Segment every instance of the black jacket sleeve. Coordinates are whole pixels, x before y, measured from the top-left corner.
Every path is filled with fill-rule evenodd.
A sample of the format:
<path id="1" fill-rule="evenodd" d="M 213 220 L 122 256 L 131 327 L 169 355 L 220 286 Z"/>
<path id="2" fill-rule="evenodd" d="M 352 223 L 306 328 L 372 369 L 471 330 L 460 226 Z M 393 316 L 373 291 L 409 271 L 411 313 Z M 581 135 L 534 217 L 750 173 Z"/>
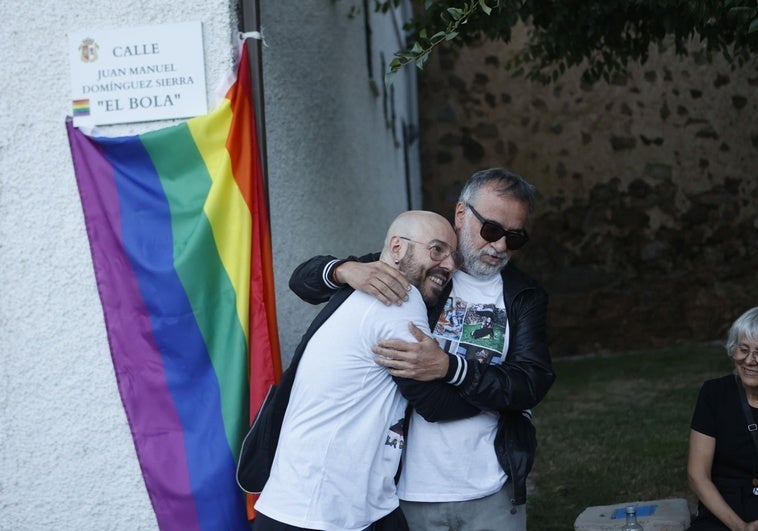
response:
<path id="1" fill-rule="evenodd" d="M 471 417 L 479 413 L 479 409 L 463 399 L 457 388 L 439 380 L 424 382 L 409 379 L 393 377 L 402 395 L 408 400 L 410 405 L 426 420 L 430 422 L 436 422 L 453 420 Z"/>
<path id="2" fill-rule="evenodd" d="M 292 274 L 289 281 L 289 287 L 299 298 L 311 304 L 320 304 L 329 300 L 336 290 L 328 285 L 325 279 L 337 265 L 346 261 L 352 261 L 371 262 L 379 259 L 379 253 L 373 253 L 358 257 L 351 256 L 346 259 L 339 260 L 332 256 L 326 255 L 315 256 L 299 265 Z"/>
<path id="3" fill-rule="evenodd" d="M 463 397 L 471 403 L 482 409 L 501 411 L 519 411 L 529 409 L 535 406 L 544 398 L 555 379 L 552 363 L 547 346 L 546 329 L 547 295 L 541 287 L 533 287 L 520 292 L 507 311 L 515 316 L 508 321 L 512 328 L 508 353 L 505 361 L 499 365 L 483 365 L 474 360 L 460 360 L 466 363 L 465 377 L 459 387 Z"/>

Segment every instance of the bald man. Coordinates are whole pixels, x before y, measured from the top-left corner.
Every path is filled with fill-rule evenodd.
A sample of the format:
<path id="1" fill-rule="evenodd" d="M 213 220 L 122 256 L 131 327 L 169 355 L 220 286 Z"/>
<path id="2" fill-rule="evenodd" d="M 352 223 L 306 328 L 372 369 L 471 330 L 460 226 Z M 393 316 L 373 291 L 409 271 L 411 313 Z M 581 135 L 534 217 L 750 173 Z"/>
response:
<path id="1" fill-rule="evenodd" d="M 391 377 L 387 369 L 375 363 L 371 347 L 382 339 L 399 338 L 414 341 L 408 326 L 409 321 L 429 335 L 427 307 L 435 304 L 455 269 L 456 235 L 449 222 L 437 214 L 423 211 L 409 211 L 397 216 L 387 233 L 379 260 L 403 273 L 410 282 L 409 300 L 401 306 L 383 304 L 370 295 L 347 288 L 337 293 L 319 316 L 323 323 L 304 337 L 300 347 L 304 349 L 294 380 L 270 476 L 256 505 L 255 531 L 309 530 L 356 531 L 381 528 L 401 531 L 404 524 L 394 483 L 404 443 L 404 417 L 408 402 L 430 422 L 473 416 L 479 411 L 461 399 L 452 387 L 440 382 L 420 382 Z"/>
<path id="2" fill-rule="evenodd" d="M 527 478 L 535 458 L 537 441 L 529 410 L 542 401 L 555 379 L 547 339 L 547 294 L 541 286 L 512 263 L 510 258 L 529 241 L 525 227 L 536 200 L 536 189 L 521 176 L 502 168 L 491 168 L 473 173 L 461 191 L 454 218 L 459 240 L 460 267 L 440 297 L 440 303 L 428 313 L 434 338 L 416 332 L 414 341 L 381 341 L 375 348 L 378 364 L 388 368 L 393 376 L 423 380 L 439 380 L 457 388 L 461 395 L 483 410 L 475 418 L 443 423 L 430 423 L 415 413 L 411 415 L 398 492 L 410 528 L 414 531 L 480 531 L 484 529 L 522 531 L 526 529 Z M 404 301 L 406 285 L 397 269 L 388 268 L 372 254 L 359 260 L 339 260 L 329 256 L 316 257 L 298 266 L 290 280 L 290 287 L 300 298 L 315 305 L 325 301 L 344 283 L 388 303 Z"/>

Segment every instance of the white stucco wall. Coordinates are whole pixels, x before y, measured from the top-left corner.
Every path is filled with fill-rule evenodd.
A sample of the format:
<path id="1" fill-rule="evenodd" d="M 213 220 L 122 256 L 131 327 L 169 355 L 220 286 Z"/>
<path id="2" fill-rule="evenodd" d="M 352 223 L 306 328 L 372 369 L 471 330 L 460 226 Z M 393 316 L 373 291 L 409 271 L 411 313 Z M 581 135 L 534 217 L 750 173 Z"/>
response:
<path id="1" fill-rule="evenodd" d="M 195 20 L 202 21 L 208 94 L 231 65 L 233 36 L 236 31 L 236 2 L 225 0 L 100 1 L 62 0 L 38 8 L 20 0 L 4 1 L 0 104 L 0 356 L 0 530 L 156 529 L 156 523 L 143 482 L 115 382 L 64 125 L 70 106 L 67 31 L 102 27 L 124 27 Z M 407 205 L 403 152 L 385 125 L 381 89 L 376 97 L 368 85 L 363 18 L 347 18 L 350 2 L 300 0 L 296 3 L 262 0 L 261 15 L 267 46 L 263 51 L 272 231 L 282 356 L 287 360 L 314 312 L 287 291 L 288 275 L 298 262 L 315 253 L 377 250 L 389 221 Z M 379 39 L 396 38 L 386 17 L 372 15 L 375 80 L 382 84 L 378 55 L 383 49 L 389 62 L 392 46 L 378 44 Z M 395 106 L 398 117 L 417 124 L 406 88 L 416 82 L 401 77 L 396 81 Z M 152 123 L 105 128 L 108 134 L 138 133 L 166 124 Z M 415 204 L 420 204 L 415 143 L 410 158 Z"/>

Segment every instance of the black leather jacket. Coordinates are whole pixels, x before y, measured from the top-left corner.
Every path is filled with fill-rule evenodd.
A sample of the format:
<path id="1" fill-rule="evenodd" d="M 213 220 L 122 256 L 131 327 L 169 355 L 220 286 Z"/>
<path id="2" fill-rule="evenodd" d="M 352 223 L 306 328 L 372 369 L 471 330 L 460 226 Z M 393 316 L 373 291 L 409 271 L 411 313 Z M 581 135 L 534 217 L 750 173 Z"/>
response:
<path id="1" fill-rule="evenodd" d="M 526 478 L 533 464 L 537 444 L 535 430 L 525 411 L 537 405 L 545 396 L 555 379 L 552 363 L 548 350 L 546 333 L 547 293 L 533 280 L 510 262 L 501 272 L 510 333 L 508 352 L 504 362 L 499 365 L 480 364 L 477 360 L 465 360 L 468 366 L 467 375 L 457 389 L 461 397 L 479 409 L 499 412 L 499 421 L 494 445 L 500 465 L 513 481 L 514 491 L 513 505 L 526 503 Z M 324 279 L 338 263 L 326 268 L 336 258 L 329 256 L 316 256 L 297 267 L 290 279 L 289 288 L 302 299 L 313 304 L 325 303 L 334 292 Z M 442 293 L 436 306 L 429 308 L 430 327 L 434 328 L 452 288 L 452 281 Z M 378 260 L 378 253 L 348 259 L 369 262 Z M 455 364 L 451 363 L 451 371 Z"/>

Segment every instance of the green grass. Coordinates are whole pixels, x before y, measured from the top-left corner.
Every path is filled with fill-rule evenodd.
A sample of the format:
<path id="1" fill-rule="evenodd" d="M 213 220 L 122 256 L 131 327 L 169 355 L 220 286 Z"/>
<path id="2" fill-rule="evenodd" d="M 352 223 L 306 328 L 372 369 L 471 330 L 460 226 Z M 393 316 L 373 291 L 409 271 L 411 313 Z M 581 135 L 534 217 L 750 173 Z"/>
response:
<path id="1" fill-rule="evenodd" d="M 557 380 L 545 399 L 534 411 L 539 446 L 535 465 L 531 475 L 528 506 L 528 527 L 530 531 L 570 531 L 578 515 L 587 507 L 668 498 L 686 498 L 694 511 L 696 501 L 687 484 L 686 469 L 689 426 L 698 391 L 704 380 L 727 374 L 733 367 L 722 346 L 692 345 L 660 350 L 573 359 L 554 359 Z"/>

